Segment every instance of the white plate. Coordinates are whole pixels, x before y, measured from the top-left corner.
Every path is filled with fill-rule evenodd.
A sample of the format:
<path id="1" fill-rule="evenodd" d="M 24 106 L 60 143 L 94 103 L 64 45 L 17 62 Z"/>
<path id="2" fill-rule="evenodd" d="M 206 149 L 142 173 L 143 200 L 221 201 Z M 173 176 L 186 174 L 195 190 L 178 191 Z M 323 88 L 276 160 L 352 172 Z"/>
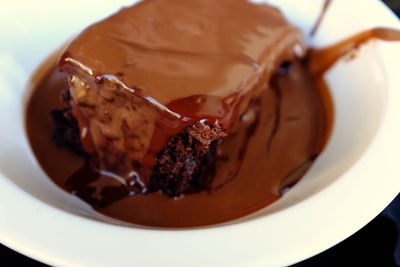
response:
<path id="1" fill-rule="evenodd" d="M 387 206 L 400 190 L 400 171 L 398 157 L 400 149 L 400 74 L 400 43 L 372 42 L 362 48 L 356 60 L 347 63 L 341 62 L 329 73 L 328 78 L 335 103 L 336 117 L 333 135 L 326 150 L 303 180 L 279 201 L 256 214 L 227 225 L 195 230 L 155 230 L 127 227 L 106 222 L 80 201 L 58 189 L 42 172 L 30 150 L 24 131 L 23 116 L 25 91 L 30 76 L 41 62 L 67 39 L 87 25 L 133 2 L 128 0 L 100 1 L 9 0 L 0 2 L 0 235 L 0 241 L 11 248 L 48 264 L 62 266 L 235 266 L 282 266 L 294 263 L 314 255 L 334 245 L 357 231 Z M 308 40 L 313 44 L 326 45 L 362 30 L 377 26 L 400 27 L 396 17 L 378 0 L 335 0 L 315 40 Z M 291 20 L 308 33 L 321 9 L 322 0 L 275 0 L 270 2 L 282 7 Z"/>

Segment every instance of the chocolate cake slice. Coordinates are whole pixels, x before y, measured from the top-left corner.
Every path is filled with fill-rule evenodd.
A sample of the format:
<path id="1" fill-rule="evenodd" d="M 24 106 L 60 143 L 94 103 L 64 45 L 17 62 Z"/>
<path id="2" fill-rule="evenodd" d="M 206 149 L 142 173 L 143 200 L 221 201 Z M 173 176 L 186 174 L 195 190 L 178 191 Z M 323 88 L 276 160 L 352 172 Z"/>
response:
<path id="1" fill-rule="evenodd" d="M 287 63 L 297 57 L 302 57 L 305 49 L 300 31 L 285 19 L 278 9 L 262 4 L 255 4 L 245 0 L 145 0 L 87 28 L 71 42 L 59 61 L 58 67 L 67 77 L 69 88 L 64 99 L 66 109 L 63 113 L 65 120 L 60 123 L 71 127 L 57 127 L 59 137 L 74 140 L 79 134 L 80 142 L 76 142 L 76 151 L 87 156 L 94 169 L 113 183 L 117 182 L 127 187 L 130 194 L 160 191 L 171 197 L 206 190 L 212 184 L 213 170 L 218 159 L 220 144 L 226 136 L 233 134 L 240 128 L 241 118 L 251 108 L 250 104 L 269 88 L 269 80 L 283 62 Z"/>

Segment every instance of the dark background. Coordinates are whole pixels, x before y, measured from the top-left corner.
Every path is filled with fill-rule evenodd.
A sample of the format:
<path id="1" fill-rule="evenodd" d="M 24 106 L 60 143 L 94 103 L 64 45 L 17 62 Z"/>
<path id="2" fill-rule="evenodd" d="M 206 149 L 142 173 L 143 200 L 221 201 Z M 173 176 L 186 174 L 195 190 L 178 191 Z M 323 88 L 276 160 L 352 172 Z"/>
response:
<path id="1" fill-rule="evenodd" d="M 365 227 L 351 237 L 332 248 L 312 258 L 298 264 L 291 267 L 357 267 L 362 266 L 391 267 L 400 266 L 400 237 L 399 233 L 400 229 L 400 194 L 384 211 Z M 42 264 L 11 250 L 4 246 L 0 245 L 0 258 L 2 266 L 36 266 L 45 267 L 46 265 Z M 384 0 L 398 15 L 400 15 L 400 0 Z"/>

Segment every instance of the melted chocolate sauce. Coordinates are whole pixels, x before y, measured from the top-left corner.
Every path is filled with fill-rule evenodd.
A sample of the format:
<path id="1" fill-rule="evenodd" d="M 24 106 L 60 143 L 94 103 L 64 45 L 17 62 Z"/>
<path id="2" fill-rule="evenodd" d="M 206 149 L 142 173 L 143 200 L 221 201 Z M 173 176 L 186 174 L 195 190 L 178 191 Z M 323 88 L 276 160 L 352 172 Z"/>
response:
<path id="1" fill-rule="evenodd" d="M 362 45 L 372 39 L 377 39 L 385 41 L 400 41 L 400 33 L 398 30 L 383 28 L 375 28 L 360 33 L 353 36 L 335 44 L 331 46 L 321 49 L 311 49 L 308 56 L 309 66 L 310 72 L 315 76 L 321 76 L 333 66 L 338 60 L 342 58 L 346 55 L 356 50 Z"/>
<path id="2" fill-rule="evenodd" d="M 70 188 L 82 187 L 78 195 L 102 213 L 134 224 L 158 227 L 195 227 L 220 223 L 244 216 L 266 206 L 280 197 L 282 189 L 296 182 L 308 169 L 315 158 L 321 151 L 328 134 L 327 129 L 331 122 L 332 111 L 327 109 L 322 95 L 329 93 L 316 87 L 313 79 L 308 74 L 305 66 L 300 62 L 294 62 L 291 71 L 286 74 L 275 74 L 273 80 L 273 89 L 266 89 L 260 97 L 254 100 L 243 115 L 237 130 L 223 141 L 222 150 L 225 154 L 220 156 L 211 191 L 186 195 L 179 199 L 173 199 L 159 193 L 130 196 L 120 184 L 110 179 L 102 178 L 69 150 L 57 147 L 51 140 L 53 125 L 49 115 L 50 111 L 60 107 L 59 93 L 66 85 L 64 76 L 53 68 L 40 70 L 44 75 L 42 80 L 34 86 L 27 110 L 27 129 L 32 148 L 42 167 L 51 179 L 61 187 L 70 192 Z M 101 190 L 102 202 L 90 197 L 95 191 L 105 187 L 108 190 Z M 281 91 L 281 97 L 277 100 L 275 91 Z M 273 141 L 269 140 L 272 132 L 276 132 Z M 277 115 L 280 123 L 276 126 Z M 277 104 L 281 112 L 277 113 Z M 289 158 L 286 151 L 291 151 Z"/>

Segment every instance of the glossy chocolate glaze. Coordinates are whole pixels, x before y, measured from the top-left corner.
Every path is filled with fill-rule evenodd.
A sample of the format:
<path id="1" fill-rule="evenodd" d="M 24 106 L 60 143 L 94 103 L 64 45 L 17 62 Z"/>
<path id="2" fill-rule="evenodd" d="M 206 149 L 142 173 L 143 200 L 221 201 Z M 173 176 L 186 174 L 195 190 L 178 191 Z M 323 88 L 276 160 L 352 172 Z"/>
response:
<path id="1" fill-rule="evenodd" d="M 217 168 L 211 190 L 194 194 L 186 195 L 178 199 L 173 199 L 159 193 L 136 195 L 118 200 L 119 190 L 124 190 L 116 179 L 99 178 L 99 174 L 68 150 L 56 147 L 51 140 L 53 126 L 49 116 L 50 110 L 61 107 L 58 94 L 68 86 L 67 78 L 55 67 L 55 59 L 49 62 L 53 67 L 39 69 L 43 77 L 34 87 L 27 109 L 27 131 L 33 150 L 45 172 L 62 188 L 68 191 L 73 183 L 84 183 L 92 185 L 84 188 L 90 196 L 101 190 L 106 190 L 110 201 L 105 205 L 95 209 L 103 214 L 138 225 L 173 228 L 197 227 L 221 223 L 247 215 L 264 207 L 279 198 L 283 189 L 291 186 L 302 177 L 322 150 L 329 135 L 332 122 L 332 106 L 327 88 L 323 82 L 322 75 L 343 54 L 342 47 L 356 47 L 371 38 L 394 37 L 382 39 L 396 39 L 395 33 L 385 29 L 370 31 L 367 38 L 352 38 L 321 52 L 312 50 L 306 60 L 297 60 L 293 52 L 285 53 L 285 49 L 296 44 L 299 39 L 295 42 L 287 42 L 274 63 L 274 70 L 262 69 L 266 74 L 260 76 L 262 80 L 239 92 L 246 101 L 240 101 L 229 129 L 230 134 L 222 142 Z M 226 97 L 237 100 L 237 87 L 230 91 L 225 89 L 220 91 L 215 89 L 187 94 L 182 90 L 177 97 L 166 93 L 171 99 L 155 104 L 161 107 L 194 121 L 205 115 L 200 112 L 190 112 L 188 116 L 188 99 L 206 98 L 205 103 L 213 103 L 194 109 L 209 111 L 209 107 L 225 106 L 218 103 Z M 175 51 L 163 50 L 158 56 L 171 53 L 170 57 L 178 59 Z M 222 109 L 221 119 L 227 117 L 225 111 L 236 110 L 231 106 Z M 219 111 L 212 114 L 206 114 L 207 119 L 218 119 Z M 146 91 L 146 94 L 159 94 L 158 89 Z M 279 71 L 276 65 L 286 61 L 290 59 L 291 63 L 284 63 Z M 105 80 L 115 82 L 115 77 L 107 76 Z M 276 42 L 268 48 L 275 52 Z M 242 93 L 253 91 L 255 85 L 257 94 Z M 146 99 L 143 95 L 144 90 L 139 90 L 141 99 Z M 61 59 L 70 58 L 68 52 Z M 119 77 L 129 77 L 123 73 L 119 73 Z M 222 92 L 226 94 L 222 99 L 218 92 Z M 84 66 L 83 71 L 93 71 Z M 131 88 L 127 86 L 127 91 L 132 93 Z M 225 69 L 226 79 L 230 78 Z M 234 60 L 230 63 L 234 65 L 238 63 Z M 269 46 L 263 42 L 262 46 Z"/>
<path id="2" fill-rule="evenodd" d="M 69 45 L 59 64 L 75 67 L 97 78 L 114 79 L 121 83 L 126 90 L 139 95 L 148 100 L 165 106 L 175 100 L 196 95 L 218 96 L 222 98 L 230 96 L 234 91 L 243 94 L 252 89 L 260 75 L 270 76 L 279 62 L 282 53 L 293 54 L 293 45 L 298 44 L 302 48 L 302 36 L 299 30 L 288 22 L 277 9 L 264 4 L 256 5 L 247 0 L 190 0 L 146 0 L 128 8 L 123 9 L 116 14 L 87 28 L 69 44 Z M 189 118 L 200 113 L 190 109 L 185 111 L 184 116 Z M 202 114 L 217 115 L 211 110 L 204 110 Z M 169 104 L 168 109 L 173 112 L 177 111 Z"/>

